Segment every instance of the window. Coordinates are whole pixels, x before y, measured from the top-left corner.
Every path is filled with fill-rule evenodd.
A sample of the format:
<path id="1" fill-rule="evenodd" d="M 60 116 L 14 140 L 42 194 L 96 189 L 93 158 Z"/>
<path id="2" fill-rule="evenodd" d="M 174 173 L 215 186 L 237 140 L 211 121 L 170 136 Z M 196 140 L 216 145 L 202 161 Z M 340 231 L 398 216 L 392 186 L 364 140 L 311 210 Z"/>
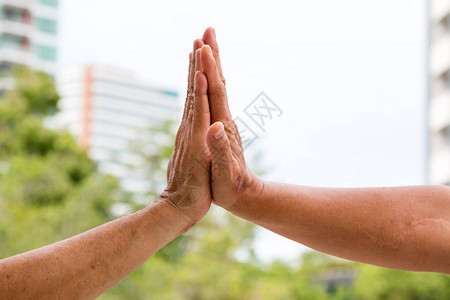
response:
<path id="1" fill-rule="evenodd" d="M 450 125 L 448 125 L 443 129 L 442 129 L 444 137 L 446 139 L 446 143 L 450 148 Z"/>
<path id="2" fill-rule="evenodd" d="M 450 70 L 448 70 L 442 74 L 434 81 L 432 89 L 433 89 L 433 94 L 437 95 L 443 92 L 447 89 L 448 90 L 450 90 Z"/>
<path id="3" fill-rule="evenodd" d="M 449 13 L 444 20 L 445 26 L 446 24 L 447 32 L 450 32 L 450 13 Z"/>
<path id="4" fill-rule="evenodd" d="M 0 48 L 6 48 L 13 49 L 22 50 L 24 46 L 24 38 L 22 37 L 12 35 L 8 34 L 3 34 L 5 35 L 0 35 Z"/>
<path id="5" fill-rule="evenodd" d="M 24 20 L 24 11 L 16 8 L 9 7 L 5 7 L 1 8 L 0 6 L 0 19 L 6 20 L 19 22 L 23 22 Z"/>
<path id="6" fill-rule="evenodd" d="M 46 46 L 39 45 L 35 45 L 34 48 L 34 52 L 36 56 L 40 59 L 50 61 L 56 61 L 57 52 L 55 48 Z"/>
<path id="7" fill-rule="evenodd" d="M 448 70 L 442 75 L 442 79 L 444 84 L 447 89 L 450 89 L 450 70 Z"/>
<path id="8" fill-rule="evenodd" d="M 58 7 L 58 0 L 39 0 L 39 3 L 45 5 L 53 7 Z"/>
<path id="9" fill-rule="evenodd" d="M 450 33 L 450 14 L 448 14 L 443 18 L 439 21 L 439 22 L 432 25 L 433 26 L 432 31 L 431 38 L 433 42 L 436 42 L 446 35 Z"/>
<path id="10" fill-rule="evenodd" d="M 39 17 L 35 19 L 35 24 L 38 29 L 39 30 L 43 32 L 54 34 L 58 33 L 57 32 L 57 22 L 53 20 L 43 18 L 39 18 Z"/>
<path id="11" fill-rule="evenodd" d="M 0 77 L 3 74 L 10 72 L 13 68 L 13 64 L 6 62 L 1 62 L 0 65 Z"/>

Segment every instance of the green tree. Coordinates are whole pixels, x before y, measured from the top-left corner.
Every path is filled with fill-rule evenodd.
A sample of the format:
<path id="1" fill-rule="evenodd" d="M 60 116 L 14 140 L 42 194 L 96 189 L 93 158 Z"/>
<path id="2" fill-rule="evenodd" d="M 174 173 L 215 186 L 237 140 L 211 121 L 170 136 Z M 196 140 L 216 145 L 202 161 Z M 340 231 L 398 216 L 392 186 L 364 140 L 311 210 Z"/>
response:
<path id="1" fill-rule="evenodd" d="M 447 299 L 450 292 L 450 276 L 441 274 L 404 272 L 338 260 L 316 252 L 305 253 L 294 266 L 280 261 L 265 264 L 257 259 L 252 248 L 255 235 L 255 226 L 215 207 L 197 226 L 162 249 L 147 262 L 100 298 L 107 299 L 247 299 L 255 300 L 288 299 L 392 299 Z M 21 69 L 15 72 L 16 88 L 6 93 L 0 101 L 0 259 L 63 239 L 94 227 L 114 218 L 111 208 L 116 203 L 126 203 L 134 210 L 148 204 L 138 197 L 132 199 L 120 189 L 116 178 L 98 173 L 96 166 L 68 133 L 49 129 L 44 124 L 44 120 L 57 111 L 58 96 L 51 78 L 43 74 Z M 140 135 L 141 140 L 132 147 L 141 160 L 145 175 L 151 184 L 145 198 L 154 200 L 164 187 L 167 164 L 172 151 L 176 124 L 170 122 L 159 124 Z M 350 270 L 354 276 L 353 281 L 330 285 L 328 277 L 337 270 Z"/>
<path id="2" fill-rule="evenodd" d="M 126 194 L 120 191 L 116 178 L 99 174 L 94 163 L 89 159 L 85 151 L 80 149 L 69 133 L 50 129 L 44 126 L 44 120 L 56 112 L 59 97 L 51 78 L 44 74 L 20 68 L 14 72 L 15 90 L 7 91 L 0 101 L 0 259 L 42 246 L 93 228 L 115 217 L 111 211 L 112 204 L 128 201 Z"/>
<path id="3" fill-rule="evenodd" d="M 338 298 L 329 298 L 325 288 L 313 280 L 313 276 L 308 272 L 303 272 L 282 262 L 266 264 L 259 261 L 253 252 L 253 241 L 255 237 L 255 225 L 238 218 L 220 208 L 213 206 L 208 215 L 186 234 L 176 239 L 157 253 L 147 262 L 100 298 L 105 299 L 122 299 L 126 298 L 141 299 L 285 299 L 340 299 Z M 139 134 L 140 139 L 129 147 L 140 158 L 137 172 L 144 173 L 151 184 L 146 194 L 147 199 L 155 199 L 165 186 L 167 165 L 172 152 L 177 125 L 172 122 L 162 122 Z M 142 202 L 138 196 L 138 203 Z"/>
<path id="4" fill-rule="evenodd" d="M 236 252 L 246 252 L 245 256 L 255 259 L 251 249 L 251 244 L 254 237 L 254 225 L 233 216 L 218 208 L 213 208 L 207 216 L 189 232 L 176 239 L 157 253 L 146 263 L 116 286 L 100 298 L 107 299 L 122 299 L 128 297 L 136 299 L 233 299 L 245 295 L 250 295 L 253 280 L 248 275 L 254 271 L 259 272 L 252 263 L 238 261 Z M 130 150 L 140 158 L 136 172 L 143 173 L 151 184 L 145 196 L 149 199 L 156 199 L 166 185 L 166 172 L 169 159 L 173 149 L 177 125 L 173 122 L 163 122 L 155 124 L 150 129 L 139 134 L 139 140 L 130 145 Z M 139 205 L 145 205 L 149 203 L 141 203 L 141 197 L 137 197 Z M 136 164 L 128 166 L 132 169 Z"/>
<path id="5" fill-rule="evenodd" d="M 409 272 L 365 265 L 360 264 L 358 270 L 359 275 L 354 284 L 356 299 L 372 299 L 395 300 L 399 299 L 420 300 L 441 300 L 449 299 L 450 291 L 450 275 L 431 273 Z"/>

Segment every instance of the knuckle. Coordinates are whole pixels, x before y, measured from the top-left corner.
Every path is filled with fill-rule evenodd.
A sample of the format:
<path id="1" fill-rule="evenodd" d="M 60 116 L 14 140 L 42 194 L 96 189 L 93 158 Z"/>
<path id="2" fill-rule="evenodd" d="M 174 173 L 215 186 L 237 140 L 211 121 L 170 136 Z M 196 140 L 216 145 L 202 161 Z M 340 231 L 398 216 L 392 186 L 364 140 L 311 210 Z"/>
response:
<path id="1" fill-rule="evenodd" d="M 190 89 L 187 94 L 187 98 L 186 102 L 189 102 L 195 95 L 195 91 L 194 91 L 191 89 Z"/>
<path id="2" fill-rule="evenodd" d="M 194 110 L 192 106 L 190 106 L 187 116 L 188 116 L 188 123 L 189 121 L 192 117 L 194 113 Z"/>
<path id="3" fill-rule="evenodd" d="M 195 97 L 199 97 L 203 95 L 204 94 L 201 89 L 202 88 L 198 87 L 198 85 L 195 85 L 193 93 L 194 98 Z"/>
<path id="4" fill-rule="evenodd" d="M 198 105 L 194 105 L 193 110 L 193 118 L 196 119 L 201 115 L 201 113 L 200 109 Z"/>
<path id="5" fill-rule="evenodd" d="M 214 42 L 212 46 L 213 46 L 212 49 L 214 55 L 218 56 L 219 54 L 219 46 L 217 42 Z"/>
<path id="6" fill-rule="evenodd" d="M 227 96 L 226 91 L 226 90 L 222 83 L 221 85 L 219 85 L 215 88 L 210 90 L 210 95 L 213 96 L 222 98 Z"/>
<path id="7" fill-rule="evenodd" d="M 226 118 L 225 116 L 225 121 L 227 122 L 227 126 L 234 130 L 236 130 L 237 127 L 235 122 L 234 121 L 231 116 L 227 116 Z"/>
<path id="8" fill-rule="evenodd" d="M 233 136 L 236 135 L 237 128 L 234 122 L 230 117 L 226 117 L 224 121 L 225 121 L 224 126 L 226 131 L 229 136 Z"/>

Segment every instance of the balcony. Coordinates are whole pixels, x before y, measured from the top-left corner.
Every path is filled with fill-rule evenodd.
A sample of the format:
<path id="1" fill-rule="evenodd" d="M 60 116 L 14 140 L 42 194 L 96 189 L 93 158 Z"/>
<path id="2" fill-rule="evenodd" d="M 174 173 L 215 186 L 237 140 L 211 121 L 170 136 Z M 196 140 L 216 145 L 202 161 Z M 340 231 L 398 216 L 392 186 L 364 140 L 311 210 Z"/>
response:
<path id="1" fill-rule="evenodd" d="M 32 27 L 30 24 L 22 23 L 14 21 L 7 20 L 3 20 L 0 24 L 0 34 L 5 33 L 17 36 L 30 37 Z"/>
<path id="2" fill-rule="evenodd" d="M 32 7 L 33 11 L 33 15 L 36 16 L 47 18 L 53 20 L 57 20 L 58 18 L 58 9 L 59 8 L 46 5 L 36 5 Z"/>
<path id="3" fill-rule="evenodd" d="M 48 74 L 52 76 L 55 76 L 57 70 L 57 66 L 55 62 L 48 61 L 42 60 L 34 56 L 31 60 L 30 67 L 36 70 L 38 70 Z"/>
<path id="4" fill-rule="evenodd" d="M 22 65 L 30 65 L 32 60 L 32 56 L 31 53 L 25 51 L 20 49 L 4 48 L 0 48 L 0 56 L 2 61 L 10 62 L 10 63 Z"/>
<path id="5" fill-rule="evenodd" d="M 450 13 L 450 1 L 446 0 L 432 0 L 431 3 L 431 13 L 432 17 L 435 21 L 439 21 L 446 16 L 446 15 Z"/>
<path id="6" fill-rule="evenodd" d="M 445 72 L 450 69 L 450 34 L 447 34 L 441 38 L 435 43 L 431 46 L 431 72 L 433 76 L 437 77 Z"/>
<path id="7" fill-rule="evenodd" d="M 431 100 L 430 107 L 430 129 L 435 132 L 437 132 L 444 128 L 450 124 L 450 91 L 448 90 L 439 96 Z"/>
<path id="8" fill-rule="evenodd" d="M 429 179 L 431 184 L 445 184 L 450 182 L 450 147 L 448 144 L 447 146 L 432 153 L 431 152 L 430 169 L 430 174 Z"/>
<path id="9" fill-rule="evenodd" d="M 33 1 L 31 0 L 0 0 L 0 6 L 4 5 L 8 6 L 13 7 L 24 9 L 30 9 L 31 5 L 32 7 Z"/>

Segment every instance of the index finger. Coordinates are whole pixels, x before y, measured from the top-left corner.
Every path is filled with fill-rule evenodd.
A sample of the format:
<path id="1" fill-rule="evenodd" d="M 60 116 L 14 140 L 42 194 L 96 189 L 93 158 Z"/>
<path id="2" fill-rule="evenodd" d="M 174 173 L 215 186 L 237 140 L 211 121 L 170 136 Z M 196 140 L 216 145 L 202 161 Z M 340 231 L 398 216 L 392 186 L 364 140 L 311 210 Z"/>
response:
<path id="1" fill-rule="evenodd" d="M 218 43 L 217 44 L 215 29 L 211 27 L 210 27 L 206 29 L 204 33 L 203 38 L 204 43 L 210 46 L 212 50 L 214 58 L 215 59 L 219 74 L 222 81 L 225 85 L 225 77 L 224 77 L 220 59 Z"/>
<path id="2" fill-rule="evenodd" d="M 196 65 L 195 58 L 196 58 L 195 54 L 197 50 L 201 48 L 204 44 L 202 40 L 198 39 L 194 41 L 193 46 L 193 52 L 190 53 L 189 58 L 190 60 L 188 76 L 188 86 L 187 97 L 185 105 L 185 109 L 183 115 L 183 120 L 188 118 L 189 110 L 190 110 L 192 106 L 192 101 L 194 90 L 194 79 L 196 70 L 195 69 L 195 63 Z"/>

